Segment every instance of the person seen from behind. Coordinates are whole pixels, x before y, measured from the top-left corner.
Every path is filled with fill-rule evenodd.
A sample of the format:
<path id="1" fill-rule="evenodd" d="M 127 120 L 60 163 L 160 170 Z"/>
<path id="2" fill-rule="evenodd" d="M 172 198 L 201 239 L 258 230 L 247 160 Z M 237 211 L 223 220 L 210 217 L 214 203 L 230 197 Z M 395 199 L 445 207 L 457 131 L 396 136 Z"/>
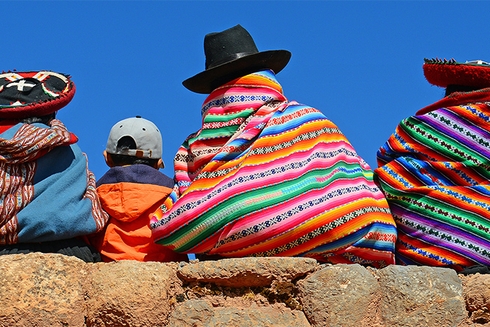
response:
<path id="1" fill-rule="evenodd" d="M 462 274 L 489 273 L 490 259 L 490 63 L 480 60 L 463 62 L 436 58 L 423 60 L 423 73 L 429 83 L 444 89 L 444 97 L 418 111 L 400 122 L 393 133 L 377 153 L 378 167 L 375 171 L 375 180 L 385 194 L 396 222 L 398 231 L 396 250 L 397 263 L 403 265 L 421 265 L 451 268 Z"/>
<path id="2" fill-rule="evenodd" d="M 240 24 L 223 31 L 207 34 L 204 38 L 205 70 L 185 80 L 183 84 L 189 91 L 207 95 L 201 107 L 202 127 L 183 142 L 174 159 L 175 176 L 180 196 L 171 209 L 163 205 L 154 213 L 151 223 L 153 234 L 158 242 L 178 252 L 195 254 L 199 259 L 243 257 L 307 257 L 330 263 L 356 263 L 381 268 L 394 263 L 394 246 L 396 238 L 396 227 L 385 197 L 372 180 L 372 170 L 358 154 L 338 127 L 316 108 L 288 100 L 276 76 L 289 62 L 292 53 L 286 50 L 258 51 L 252 36 Z"/>
<path id="3" fill-rule="evenodd" d="M 103 208 L 110 216 L 109 221 L 105 229 L 92 237 L 91 242 L 100 252 L 104 261 L 130 260 L 145 261 L 158 261 L 162 262 L 187 260 L 187 256 L 172 251 L 154 243 L 149 225 L 149 215 L 163 202 L 172 201 L 171 196 L 175 181 L 158 170 L 164 167 L 162 159 L 162 137 L 160 131 L 154 123 L 146 119 L 137 116 L 119 121 L 111 129 L 108 137 L 106 149 L 103 153 L 106 163 L 110 168 L 97 182 L 97 191 L 100 197 Z"/>
<path id="4" fill-rule="evenodd" d="M 86 262 L 94 262 L 101 261 L 100 254 L 86 242 L 86 236 L 101 230 L 106 224 L 108 216 L 102 209 L 95 188 L 96 182 L 93 174 L 88 168 L 88 160 L 77 144 L 77 139 L 56 116 L 58 111 L 71 101 L 75 93 L 75 86 L 70 76 L 52 71 L 36 71 L 18 72 L 0 73 L 0 255 L 35 252 L 50 253 L 57 253 L 76 257 Z"/>

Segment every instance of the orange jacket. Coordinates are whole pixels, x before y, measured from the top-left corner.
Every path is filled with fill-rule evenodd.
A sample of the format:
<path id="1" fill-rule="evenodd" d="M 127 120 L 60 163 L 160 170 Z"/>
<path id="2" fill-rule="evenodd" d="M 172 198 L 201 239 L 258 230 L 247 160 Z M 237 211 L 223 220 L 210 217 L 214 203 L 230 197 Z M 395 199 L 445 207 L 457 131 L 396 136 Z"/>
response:
<path id="1" fill-rule="evenodd" d="M 154 261 L 166 262 L 171 261 L 187 261 L 187 255 L 177 253 L 160 245 L 155 243 L 149 225 L 149 217 L 168 196 L 173 189 L 166 186 L 125 181 L 99 185 L 97 189 L 104 210 L 109 214 L 110 218 L 106 228 L 91 238 L 90 242 L 100 251 L 104 261 L 123 260 Z M 160 174 L 156 169 L 149 167 Z"/>

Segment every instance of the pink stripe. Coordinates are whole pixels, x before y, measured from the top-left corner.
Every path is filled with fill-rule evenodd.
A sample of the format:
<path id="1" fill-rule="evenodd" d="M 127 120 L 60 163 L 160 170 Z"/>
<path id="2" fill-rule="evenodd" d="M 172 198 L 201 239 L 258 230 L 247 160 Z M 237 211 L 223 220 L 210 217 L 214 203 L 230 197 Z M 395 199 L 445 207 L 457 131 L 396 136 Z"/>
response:
<path id="1" fill-rule="evenodd" d="M 326 211 L 324 206 L 313 206 L 303 211 L 303 216 L 299 214 L 282 221 L 273 227 L 270 227 L 265 230 L 223 245 L 218 247 L 219 251 L 212 251 L 218 253 L 232 251 L 243 248 L 252 244 L 256 245 L 270 240 L 272 236 L 276 237 L 291 230 L 297 229 L 306 222 Z M 242 219 L 234 222 L 227 230 L 222 232 L 220 239 L 224 239 L 235 233 L 239 233 L 244 230 L 268 220 L 270 218 L 287 211 L 299 204 L 314 199 L 318 198 L 328 192 L 324 189 L 304 193 L 298 197 L 283 204 L 265 209 L 265 210 L 256 212 L 253 216 L 247 216 L 246 219 Z M 367 190 L 357 193 L 353 193 L 348 196 L 345 195 L 329 200 L 329 210 L 332 210 L 347 203 L 351 205 L 364 198 L 372 198 L 372 193 Z M 337 216 L 325 218 L 324 225 L 340 217 Z M 311 227 L 300 234 L 296 235 L 295 239 L 311 231 Z M 362 185 L 362 179 L 357 183 L 349 183 L 351 186 Z M 338 187 L 329 188 L 328 191 L 334 191 L 341 185 L 334 185 Z"/>
<path id="2" fill-rule="evenodd" d="M 241 220 L 234 224 L 234 230 L 245 229 L 258 223 L 265 221 L 270 217 L 274 216 L 281 212 L 285 212 L 299 204 L 314 199 L 320 198 L 327 193 L 334 192 L 339 189 L 346 187 L 352 187 L 365 185 L 366 181 L 364 178 L 358 178 L 354 179 L 350 178 L 345 180 L 337 180 L 330 184 L 328 187 L 303 193 L 294 199 L 273 208 L 269 208 L 260 212 L 260 216 L 256 217 L 255 220 L 250 221 L 248 217 L 247 220 Z M 373 193 L 369 190 L 362 190 L 357 192 L 343 195 L 328 200 L 329 210 L 345 204 L 355 202 L 362 198 L 373 198 L 376 200 L 384 199 L 381 192 L 376 192 L 378 199 L 373 197 Z M 308 209 L 308 215 L 316 215 L 324 211 L 325 211 L 325 206 L 313 206 L 314 210 Z M 267 214 L 267 218 L 263 216 Z"/>
<path id="3" fill-rule="evenodd" d="M 355 178 L 337 179 L 325 188 L 304 193 L 300 195 L 296 198 L 285 203 L 258 212 L 252 216 L 245 216 L 240 219 L 233 222 L 231 233 L 235 231 L 244 229 L 264 221 L 282 212 L 286 212 L 300 203 L 313 199 L 318 198 L 328 192 L 333 192 L 339 188 L 362 185 L 366 183 L 365 178 L 359 177 Z M 184 223 L 187 223 L 193 220 L 188 218 L 203 214 L 202 205 L 201 207 L 185 212 L 167 224 L 158 228 L 155 232 L 158 237 L 165 235 L 169 235 Z M 368 198 L 383 199 L 383 194 L 379 191 L 374 194 L 368 190 L 362 190 L 358 192 L 349 194 L 344 194 L 338 197 L 328 200 L 329 208 L 334 208 L 340 205 L 347 203 L 355 202 L 364 197 Z M 231 189 L 226 192 L 220 194 L 206 203 L 206 207 L 208 210 L 216 205 L 230 196 L 239 193 L 235 189 Z M 271 230 L 284 232 L 293 226 L 304 221 L 301 216 L 296 220 L 288 220 L 288 223 L 280 222 L 281 226 Z M 306 211 L 309 217 L 315 216 L 324 211 L 324 206 L 315 206 Z M 240 242 L 246 242 L 248 238 L 244 238 Z M 371 186 L 375 187 L 371 181 Z M 185 207 L 184 203 L 181 207 Z"/>
<path id="4" fill-rule="evenodd" d="M 289 180 L 296 179 L 305 173 L 315 169 L 320 169 L 329 167 L 342 160 L 346 162 L 356 162 L 359 158 L 346 156 L 342 153 L 339 155 L 326 160 L 320 159 L 316 159 L 300 170 L 293 170 L 288 173 L 280 174 L 276 174 L 272 176 L 268 176 L 266 180 L 258 179 L 233 186 L 232 188 L 218 194 L 203 204 L 200 205 L 199 209 L 188 211 L 181 215 L 164 226 L 166 230 L 172 231 L 177 228 L 182 224 L 182 220 L 186 222 L 192 221 L 194 217 L 199 216 L 193 212 L 199 210 L 200 215 L 227 199 L 232 195 L 240 194 L 253 189 L 259 189 L 265 186 L 282 183 Z M 304 152 L 297 152 L 292 155 L 269 162 L 252 166 L 245 166 L 241 167 L 240 174 L 231 176 L 223 180 L 219 184 L 207 189 L 202 189 L 195 191 L 191 191 L 179 200 L 179 207 L 185 207 L 185 203 L 190 203 L 202 199 L 209 194 L 210 189 L 218 188 L 222 185 L 238 177 L 250 175 L 257 171 L 282 167 L 289 162 L 294 161 L 299 161 L 320 150 L 333 151 L 343 147 L 343 142 L 336 142 L 337 148 L 331 146 L 332 144 L 319 143 L 317 147 Z M 329 178 L 329 176 L 323 176 L 323 178 Z M 264 185 L 264 181 L 266 181 L 267 185 Z"/>

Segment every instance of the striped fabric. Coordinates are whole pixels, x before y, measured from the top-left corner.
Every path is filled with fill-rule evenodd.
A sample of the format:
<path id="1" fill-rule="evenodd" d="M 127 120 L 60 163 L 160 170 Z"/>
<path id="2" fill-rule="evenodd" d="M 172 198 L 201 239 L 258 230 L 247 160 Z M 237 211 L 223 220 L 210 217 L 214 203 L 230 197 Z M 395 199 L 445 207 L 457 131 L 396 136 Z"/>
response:
<path id="1" fill-rule="evenodd" d="M 91 234 L 102 229 L 106 224 L 108 216 L 102 209 L 96 190 L 95 176 L 88 168 L 88 160 L 76 145 L 77 137 L 68 131 L 61 121 L 52 119 L 49 127 L 41 123 L 17 123 L 13 125 L 9 123 L 0 124 L 0 162 L 0 245 L 23 243 L 33 243 L 66 239 Z"/>
<path id="2" fill-rule="evenodd" d="M 407 118 L 400 123 L 395 132 L 380 149 L 377 154 L 379 167 L 375 171 L 375 180 L 383 190 L 387 198 L 398 228 L 397 253 L 397 263 L 449 267 L 459 271 L 466 267 L 477 264 L 490 265 L 490 102 L 471 103 L 471 94 L 480 99 L 486 97 L 490 101 L 490 89 L 485 91 L 453 95 L 421 110 L 417 115 Z M 440 104 L 452 104 L 443 108 Z"/>
<path id="3" fill-rule="evenodd" d="M 34 177 L 37 164 L 35 159 L 57 146 L 67 145 L 76 142 L 75 136 L 69 133 L 64 125 L 58 120 L 54 119 L 52 128 L 40 128 L 30 124 L 23 124 L 11 139 L 0 138 L 0 187 L 0 244 L 14 244 L 18 242 L 18 229 L 19 229 L 17 216 L 18 212 L 31 202 L 34 197 Z"/>
<path id="4" fill-rule="evenodd" d="M 152 222 L 153 233 L 158 242 L 180 252 L 236 257 L 253 256 L 302 256 L 315 258 L 323 262 L 340 263 L 357 263 L 381 267 L 394 263 L 394 247 L 396 236 L 396 228 L 387 203 L 382 193 L 373 182 L 371 169 L 357 154 L 340 130 L 318 110 L 295 102 L 288 102 L 272 71 L 262 71 L 235 80 L 215 90 L 203 103 L 203 128 L 188 138 L 179 150 L 175 159 L 175 170 L 181 196 L 170 210 L 163 206 L 154 215 Z"/>

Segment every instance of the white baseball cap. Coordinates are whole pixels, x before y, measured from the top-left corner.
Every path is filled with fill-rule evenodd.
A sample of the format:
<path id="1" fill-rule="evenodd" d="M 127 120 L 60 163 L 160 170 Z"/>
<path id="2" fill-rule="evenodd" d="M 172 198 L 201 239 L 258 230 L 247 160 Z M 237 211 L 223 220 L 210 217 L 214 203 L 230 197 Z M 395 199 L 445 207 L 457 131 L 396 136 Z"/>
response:
<path id="1" fill-rule="evenodd" d="M 150 159 L 162 159 L 162 137 L 160 131 L 154 123 L 139 116 L 134 117 L 136 118 L 129 118 L 119 121 L 111 128 L 106 147 L 107 153 L 134 156 L 134 157 Z M 136 144 L 136 149 L 131 149 L 117 150 L 117 145 L 120 139 L 126 136 L 132 137 Z"/>

